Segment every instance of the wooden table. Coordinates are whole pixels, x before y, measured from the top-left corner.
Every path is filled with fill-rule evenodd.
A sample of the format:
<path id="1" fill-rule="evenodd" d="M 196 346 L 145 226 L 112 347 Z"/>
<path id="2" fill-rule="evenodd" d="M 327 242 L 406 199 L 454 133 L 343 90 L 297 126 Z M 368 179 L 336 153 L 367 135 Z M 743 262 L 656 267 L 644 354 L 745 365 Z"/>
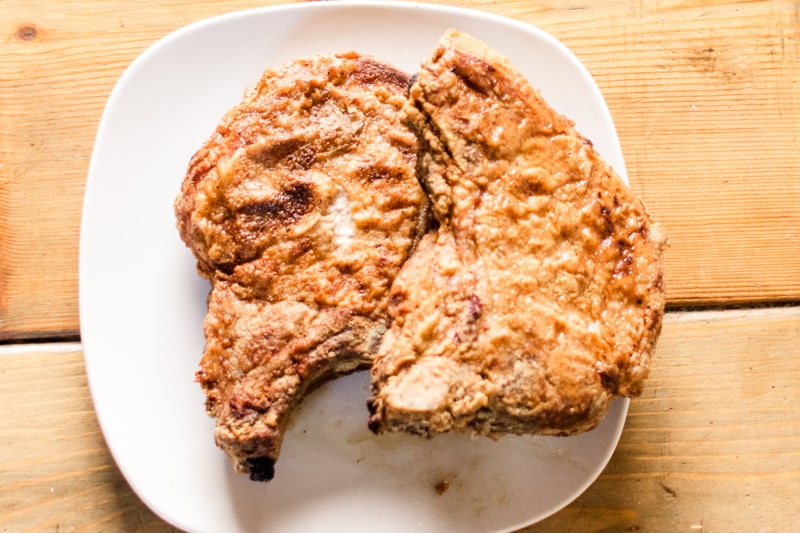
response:
<path id="1" fill-rule="evenodd" d="M 539 26 L 567 44 L 592 72 L 607 100 L 619 132 L 632 186 L 670 237 L 666 261 L 669 306 L 652 376 L 642 397 L 633 401 L 621 443 L 601 478 L 569 507 L 527 531 L 784 531 L 800 526 L 800 199 L 800 3 L 780 1 L 614 1 L 601 8 L 585 1 L 462 0 L 454 3 L 511 17 Z M 87 167 L 99 118 L 112 86 L 128 64 L 149 45 L 176 28 L 211 15 L 271 3 L 262 1 L 165 0 L 64 2 L 6 0 L 0 4 L 0 400 L 0 530 L 171 531 L 130 490 L 112 461 L 95 419 L 84 370 L 79 331 L 77 269 L 79 221 Z"/>

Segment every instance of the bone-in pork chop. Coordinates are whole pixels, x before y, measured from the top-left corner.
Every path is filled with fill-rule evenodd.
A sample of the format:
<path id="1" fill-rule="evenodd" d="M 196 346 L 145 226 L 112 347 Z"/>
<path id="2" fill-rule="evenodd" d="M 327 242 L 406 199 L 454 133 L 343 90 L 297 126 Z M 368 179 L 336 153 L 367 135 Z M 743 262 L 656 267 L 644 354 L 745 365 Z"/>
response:
<path id="1" fill-rule="evenodd" d="M 387 294 L 393 279 L 426 228 L 428 207 L 415 175 L 417 139 L 400 121 L 408 80 L 405 73 L 371 58 L 348 54 L 323 54 L 267 70 L 259 81 L 247 91 L 242 102 L 226 114 L 212 136 L 192 158 L 175 206 L 180 235 L 197 257 L 199 272 L 212 283 L 204 329 L 207 344 L 196 376 L 207 396 L 207 412 L 216 419 L 215 439 L 239 472 L 248 472 L 254 480 L 271 479 L 291 410 L 319 382 L 368 366 L 386 327 Z"/>
<path id="2" fill-rule="evenodd" d="M 370 427 L 375 431 L 405 431 L 425 435 L 459 429 L 493 437 L 508 433 L 571 434 L 591 429 L 601 420 L 614 396 L 639 394 L 651 364 L 664 310 L 660 234 L 640 201 L 568 119 L 558 114 L 507 60 L 470 37 L 451 30 L 443 38 L 411 86 L 406 118 L 420 138 L 421 181 L 429 195 L 439 227 L 426 235 L 391 287 L 389 314 L 392 321 L 373 364 Z"/>

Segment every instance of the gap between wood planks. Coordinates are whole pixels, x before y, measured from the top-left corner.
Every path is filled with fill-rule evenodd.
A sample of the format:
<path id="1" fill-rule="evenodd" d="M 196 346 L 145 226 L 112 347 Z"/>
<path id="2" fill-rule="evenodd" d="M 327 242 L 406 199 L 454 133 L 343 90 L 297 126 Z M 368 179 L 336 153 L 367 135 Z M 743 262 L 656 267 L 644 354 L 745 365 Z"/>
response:
<path id="1" fill-rule="evenodd" d="M 710 306 L 667 306 L 664 321 L 669 322 L 683 322 L 701 320 L 707 320 L 711 318 L 734 318 L 748 313 L 755 312 L 757 316 L 770 314 L 775 315 L 791 314 L 800 310 L 800 300 L 789 300 L 776 302 Z M 79 333 L 64 332 L 58 335 L 46 335 L 38 337 L 7 339 L 0 340 L 0 355 L 26 352 L 34 348 L 38 351 L 68 352 L 82 349 L 81 345 L 81 338 Z"/>

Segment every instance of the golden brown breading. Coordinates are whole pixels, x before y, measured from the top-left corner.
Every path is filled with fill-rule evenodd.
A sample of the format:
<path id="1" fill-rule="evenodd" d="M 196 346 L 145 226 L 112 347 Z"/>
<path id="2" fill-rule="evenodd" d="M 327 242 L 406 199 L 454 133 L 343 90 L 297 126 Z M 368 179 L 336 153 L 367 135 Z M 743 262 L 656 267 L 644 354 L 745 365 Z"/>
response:
<path id="1" fill-rule="evenodd" d="M 385 326 L 387 297 L 391 282 L 427 226 L 427 201 L 415 177 L 417 140 L 400 121 L 408 75 L 374 59 L 349 53 L 320 55 L 291 62 L 265 72 L 261 80 L 246 92 L 243 102 L 227 113 L 214 133 L 192 159 L 175 206 L 180 235 L 198 259 L 198 270 L 213 283 L 205 326 L 206 348 L 197 377 L 207 395 L 207 411 L 217 419 L 216 441 L 228 454 L 237 470 L 250 472 L 252 479 L 271 479 L 290 412 L 303 395 L 322 381 L 368 365 Z"/>
<path id="2" fill-rule="evenodd" d="M 390 297 L 391 326 L 374 361 L 370 426 L 375 432 L 404 430 L 424 435 L 462 429 L 493 437 L 506 433 L 570 434 L 591 429 L 602 419 L 613 396 L 638 394 L 648 373 L 661 326 L 664 303 L 660 236 L 639 200 L 565 117 L 555 112 L 507 60 L 467 35 L 448 31 L 418 75 L 406 107 L 407 119 L 419 136 L 421 179 L 430 197 L 440 228 L 426 235 L 396 279 Z"/>

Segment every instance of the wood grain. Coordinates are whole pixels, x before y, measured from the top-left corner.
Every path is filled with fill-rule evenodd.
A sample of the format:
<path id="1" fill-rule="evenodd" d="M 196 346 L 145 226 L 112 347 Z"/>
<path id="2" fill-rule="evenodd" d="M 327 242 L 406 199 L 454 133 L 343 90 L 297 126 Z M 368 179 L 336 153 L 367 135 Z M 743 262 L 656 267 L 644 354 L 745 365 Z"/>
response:
<path id="1" fill-rule="evenodd" d="M 800 522 L 800 343 L 800 307 L 751 311 L 668 313 L 657 355 L 657 361 L 643 396 L 633 401 L 622 439 L 606 471 L 579 499 L 549 519 L 524 530 L 528 533 L 554 531 L 588 532 L 609 531 L 786 531 Z M 86 382 L 80 344 L 0 347 L 0 402 L 6 407 L 0 428 L 0 531 L 54 530 L 109 531 L 173 531 L 138 500 L 121 477 L 105 446 L 95 418 Z"/>
<path id="2" fill-rule="evenodd" d="M 795 298 L 800 294 L 800 253 L 790 245 L 800 237 L 800 67 L 797 3 L 781 2 L 722 3 L 702 2 L 663 3 L 658 11 L 631 13 L 635 24 L 622 26 L 621 49 L 607 49 L 608 56 L 620 58 L 606 68 L 600 68 L 602 52 L 586 58 L 606 95 L 617 124 L 634 188 L 644 196 L 655 218 L 661 221 L 672 243 L 666 257 L 667 283 L 674 302 L 702 304 Z M 604 42 L 613 42 L 613 26 L 609 26 Z"/>
<path id="3" fill-rule="evenodd" d="M 669 315 L 657 353 L 658 360 L 643 396 L 633 400 L 623 436 L 609 466 L 594 485 L 568 508 L 526 531 L 530 533 L 554 531 L 784 531 L 800 523 L 800 371 L 800 308 L 754 311 L 700 312 Z"/>
<path id="4" fill-rule="evenodd" d="M 0 530 L 17 532 L 28 531 L 170 531 L 168 527 L 142 504 L 124 480 L 112 459 L 97 423 L 88 388 L 82 354 L 78 344 L 58 344 L 39 346 L 9 346 L 0 348 L 0 403 L 5 409 L 0 425 Z"/>
<path id="5" fill-rule="evenodd" d="M 800 236 L 800 59 L 798 3 L 785 1 L 713 2 L 701 0 L 585 2 L 579 1 L 530 2 L 526 0 L 472 1 L 456 3 L 511 17 L 542 27 L 567 44 L 587 66 L 603 90 L 618 128 L 633 188 L 640 193 L 671 239 L 666 258 L 667 283 L 671 305 L 699 305 L 800 299 L 800 255 L 795 244 Z M 38 0 L 0 2 L 0 227 L 0 340 L 78 336 L 77 254 L 81 204 L 88 163 L 101 112 L 112 87 L 127 65 L 149 45 L 178 27 L 212 15 L 272 3 L 259 0 L 222 2 L 208 0 L 115 2 L 77 0 L 65 3 Z"/>

